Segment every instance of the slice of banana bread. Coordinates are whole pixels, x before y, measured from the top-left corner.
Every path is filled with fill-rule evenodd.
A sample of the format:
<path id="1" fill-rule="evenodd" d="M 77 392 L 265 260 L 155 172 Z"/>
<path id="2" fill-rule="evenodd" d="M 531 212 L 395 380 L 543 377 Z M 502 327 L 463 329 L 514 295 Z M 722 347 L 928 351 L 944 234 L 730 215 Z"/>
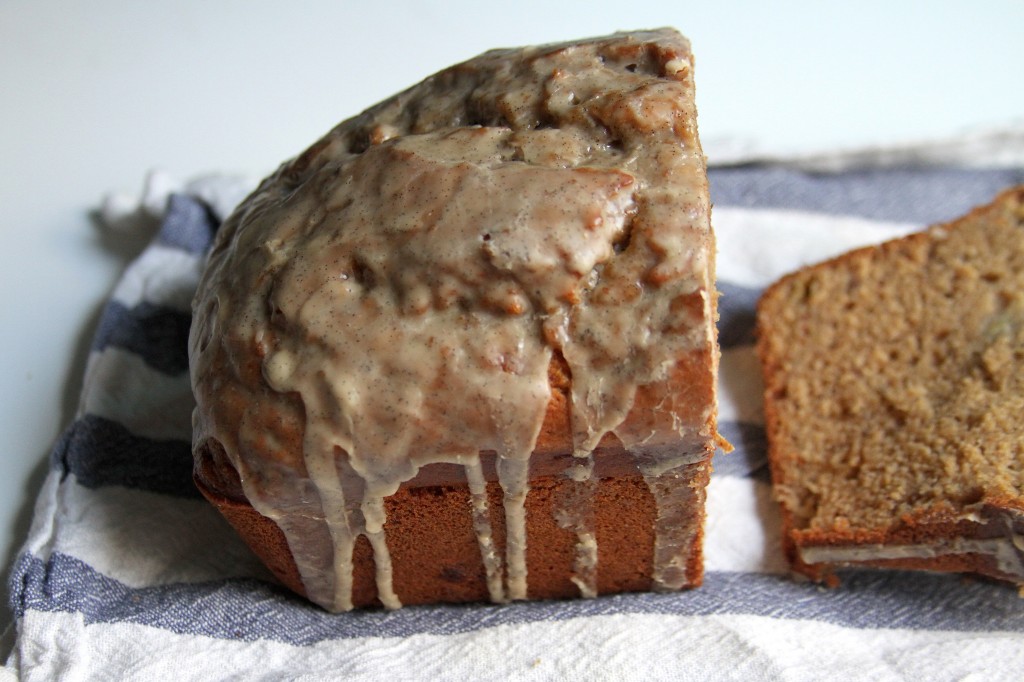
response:
<path id="1" fill-rule="evenodd" d="M 835 585 L 835 567 L 853 565 L 973 572 L 1024 584 L 1024 186 L 1005 191 L 991 205 L 980 207 L 958 220 L 871 248 L 861 249 L 786 276 L 767 290 L 758 308 L 758 349 L 765 377 L 765 410 L 773 483 L 784 515 L 784 547 L 795 571 Z"/>

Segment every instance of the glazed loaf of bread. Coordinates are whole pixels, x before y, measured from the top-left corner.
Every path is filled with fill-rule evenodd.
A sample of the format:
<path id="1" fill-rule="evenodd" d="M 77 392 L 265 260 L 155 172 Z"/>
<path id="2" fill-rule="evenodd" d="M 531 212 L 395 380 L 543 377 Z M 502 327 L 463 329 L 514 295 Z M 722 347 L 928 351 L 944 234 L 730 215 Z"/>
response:
<path id="1" fill-rule="evenodd" d="M 195 482 L 284 583 L 328 610 L 434 602 L 590 596 L 608 592 L 684 588 L 700 584 L 704 490 L 717 437 L 714 250 L 704 158 L 697 138 L 690 46 L 677 32 L 663 29 L 542 47 L 494 51 L 456 65 L 342 123 L 260 185 L 220 228 L 194 302 L 190 354 L 194 396 Z"/>
<path id="2" fill-rule="evenodd" d="M 835 582 L 835 568 L 852 565 L 974 572 L 1024 585 L 1024 187 L 1018 187 L 956 221 L 875 247 L 858 250 L 783 278 L 765 293 L 758 310 L 758 349 L 764 366 L 766 419 L 771 470 L 784 521 L 784 545 L 795 570 L 818 580 Z"/>

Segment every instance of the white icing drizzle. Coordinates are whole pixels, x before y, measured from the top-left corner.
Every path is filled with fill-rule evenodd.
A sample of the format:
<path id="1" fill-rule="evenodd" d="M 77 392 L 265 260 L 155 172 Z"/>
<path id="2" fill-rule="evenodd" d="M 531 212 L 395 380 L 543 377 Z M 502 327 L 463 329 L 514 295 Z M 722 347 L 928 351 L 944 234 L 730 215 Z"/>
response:
<path id="1" fill-rule="evenodd" d="M 464 465 L 471 497 L 474 529 L 480 549 L 485 570 L 489 597 L 494 603 L 503 603 L 509 600 L 504 586 L 504 570 L 501 556 L 496 552 L 489 514 L 489 507 L 485 480 L 480 459 L 477 455 Z"/>
<path id="2" fill-rule="evenodd" d="M 498 478 L 504 493 L 503 499 L 506 527 L 506 585 L 508 600 L 522 600 L 527 598 L 527 575 L 526 552 L 527 540 L 525 503 L 528 490 L 528 459 L 532 449 L 527 453 L 518 453 L 518 457 L 501 457 L 498 462 Z"/>
<path id="3" fill-rule="evenodd" d="M 668 459 L 651 459 L 649 455 L 639 454 L 640 467 L 649 488 L 654 496 L 658 513 L 655 523 L 655 549 L 653 584 L 656 591 L 669 591 L 681 589 L 689 583 L 686 562 L 695 539 L 691 529 L 693 524 L 687 520 L 687 515 L 693 513 L 693 509 L 703 505 L 704 497 L 704 488 L 694 489 L 688 484 L 692 477 L 691 467 L 702 463 L 705 458 L 702 453 Z"/>
<path id="4" fill-rule="evenodd" d="M 696 137 L 688 43 L 671 30 L 598 39 L 577 45 L 494 52 L 446 71 L 344 123 L 261 185 L 222 227 L 197 295 L 189 353 L 197 402 L 195 443 L 217 440 L 240 475 L 243 492 L 256 510 L 277 522 L 288 542 L 309 598 L 333 612 L 352 608 L 353 554 L 359 535 L 373 548 L 378 598 L 389 609 L 401 605 L 393 586 L 385 501 L 429 463 L 455 463 L 465 467 L 473 523 L 492 601 L 528 598 L 526 508 L 530 463 L 551 395 L 547 371 L 557 350 L 571 371 L 571 415 L 576 493 L 558 521 L 577 535 L 573 580 L 585 597 L 597 594 L 597 537 L 593 525 L 594 447 L 611 432 L 634 454 L 658 505 L 654 583 L 661 589 L 683 588 L 695 529 L 685 516 L 704 494 L 690 488 L 690 466 L 709 458 L 715 442 L 713 382 L 688 404 L 673 374 L 680 357 L 701 352 L 709 378 L 718 360 L 713 327 L 713 249 L 703 157 Z M 505 520 L 504 557 L 495 546 L 480 451 L 495 452 Z"/>
<path id="5" fill-rule="evenodd" d="M 577 454 L 573 463 L 569 465 L 566 475 L 574 483 L 568 496 L 556 514 L 556 520 L 560 526 L 575 533 L 577 538 L 571 581 L 579 588 L 580 596 L 587 598 L 596 597 L 598 593 L 597 582 L 597 571 L 598 559 L 596 534 L 594 528 L 594 496 L 598 481 L 594 477 L 595 462 L 593 452 Z"/>
<path id="6" fill-rule="evenodd" d="M 363 533 L 368 539 L 373 549 L 376 572 L 376 582 L 378 598 L 385 608 L 394 609 L 402 605 L 392 587 L 392 565 L 389 551 L 386 542 L 384 527 L 387 519 L 384 509 L 384 497 L 379 495 L 367 496 L 362 506 L 365 523 Z M 340 574 L 346 571 L 335 568 L 335 578 L 336 584 L 341 586 L 348 585 L 351 593 L 350 581 Z"/>

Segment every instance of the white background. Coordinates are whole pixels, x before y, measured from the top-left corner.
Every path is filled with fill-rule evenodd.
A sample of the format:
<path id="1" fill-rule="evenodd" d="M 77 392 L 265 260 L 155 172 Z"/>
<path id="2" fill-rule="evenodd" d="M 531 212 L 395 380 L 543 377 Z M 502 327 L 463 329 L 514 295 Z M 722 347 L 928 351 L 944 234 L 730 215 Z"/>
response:
<path id="1" fill-rule="evenodd" d="M 627 29 L 674 25 L 691 38 L 695 53 L 701 133 L 714 162 L 715 149 L 742 147 L 774 152 L 799 152 L 946 137 L 963 131 L 1020 121 L 1023 116 L 1024 4 L 1018 1 L 960 2 L 725 2 L 454 2 L 434 3 L 388 0 L 365 2 L 75 2 L 0 0 L 0 286 L 5 298 L 0 306 L 0 562 L 4 575 L 24 535 L 50 447 L 73 413 L 89 343 L 102 303 L 124 265 L 143 246 L 138 238 L 104 232 L 90 216 L 108 191 L 139 192 L 146 172 L 157 167 L 183 179 L 220 170 L 261 176 L 345 117 L 445 66 L 493 47 L 563 40 Z M 11 620 L 3 587 L 0 630 Z"/>

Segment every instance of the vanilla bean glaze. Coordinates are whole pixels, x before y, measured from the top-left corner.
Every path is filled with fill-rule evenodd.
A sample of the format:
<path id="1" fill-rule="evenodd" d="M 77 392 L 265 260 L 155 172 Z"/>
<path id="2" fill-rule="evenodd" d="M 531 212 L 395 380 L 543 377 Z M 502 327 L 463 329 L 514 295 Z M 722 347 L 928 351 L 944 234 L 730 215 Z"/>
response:
<path id="1" fill-rule="evenodd" d="M 529 491 L 530 464 L 551 398 L 548 369 L 556 355 L 571 371 L 571 476 L 580 490 L 558 521 L 578 534 L 577 582 L 583 595 L 592 595 L 598 553 L 587 509 L 593 484 L 593 450 L 603 439 L 618 440 L 633 454 L 659 505 L 654 585 L 668 589 L 684 586 L 677 565 L 693 540 L 691 530 L 672 532 L 678 506 L 702 502 L 702 491 L 676 490 L 679 469 L 708 459 L 716 442 L 713 378 L 717 362 L 713 253 L 704 159 L 697 139 L 689 45 L 676 31 L 661 30 L 545 47 L 494 51 L 438 74 L 342 124 L 263 183 L 221 227 L 195 300 L 190 352 L 196 406 L 195 448 L 216 440 L 236 470 L 249 503 L 283 530 L 309 598 L 331 611 L 351 608 L 352 547 L 360 535 L 370 540 L 376 565 L 378 598 L 387 608 L 401 605 L 392 587 L 384 501 L 428 464 L 453 463 L 465 467 L 473 520 L 492 601 L 527 598 L 525 501 Z M 496 452 L 505 523 L 504 548 L 494 546 L 480 452 Z M 691 397 L 675 378 L 681 358 L 703 357 L 701 388 Z"/>

